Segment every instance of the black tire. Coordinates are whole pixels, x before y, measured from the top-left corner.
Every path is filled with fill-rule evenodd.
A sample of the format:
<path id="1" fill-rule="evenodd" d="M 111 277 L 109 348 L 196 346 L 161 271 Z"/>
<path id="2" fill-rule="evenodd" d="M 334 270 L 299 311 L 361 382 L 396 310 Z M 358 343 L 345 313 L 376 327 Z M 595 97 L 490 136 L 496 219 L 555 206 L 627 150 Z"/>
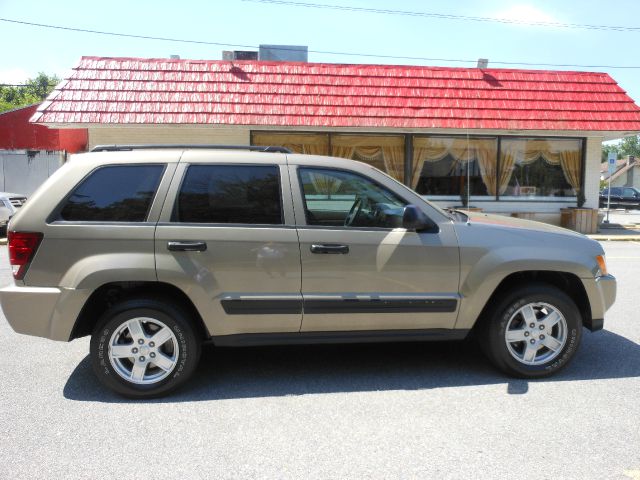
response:
<path id="1" fill-rule="evenodd" d="M 93 370 L 101 383 L 121 395 L 131 398 L 152 398 L 165 395 L 183 385 L 192 374 L 197 366 L 200 356 L 202 339 L 188 314 L 178 306 L 161 300 L 149 298 L 128 299 L 117 304 L 104 313 L 98 322 L 91 338 L 90 353 Z M 116 338 L 122 343 L 115 346 L 135 348 L 148 357 L 132 355 L 132 359 L 126 358 L 111 359 L 111 342 Z M 145 359 L 147 363 L 141 363 L 144 374 L 141 380 L 148 383 L 137 383 L 133 380 L 124 378 L 129 366 L 133 370 L 136 359 Z M 128 322 L 138 318 L 146 319 L 139 322 L 143 329 L 141 345 L 136 345 L 127 326 Z M 150 342 L 152 336 L 161 329 L 163 324 L 174 335 L 157 347 Z M 153 363 L 152 356 L 158 360 L 163 352 L 168 352 L 166 357 L 172 361 L 170 368 L 162 369 Z M 129 336 L 132 343 L 126 343 Z M 136 347 L 145 348 L 142 352 Z"/>
<path id="2" fill-rule="evenodd" d="M 542 283 L 534 283 L 512 290 L 502 297 L 488 313 L 479 326 L 477 338 L 484 353 L 495 366 L 507 374 L 519 378 L 539 378 L 552 375 L 566 366 L 574 355 L 580 343 L 582 335 L 582 319 L 578 309 L 570 297 L 556 287 Z M 554 351 L 543 345 L 532 345 L 532 349 L 539 348 L 533 360 L 537 364 L 526 364 L 524 351 L 534 334 L 527 332 L 526 340 L 510 343 L 506 339 L 506 330 L 509 325 L 511 332 L 533 331 L 524 324 L 524 316 L 518 312 L 527 305 L 536 305 L 535 311 L 541 320 L 548 309 L 538 309 L 541 304 L 546 304 L 561 314 L 566 324 L 564 345 Z M 541 322 L 536 324 L 536 342 L 540 342 L 538 334 L 545 334 L 544 330 L 539 330 Z M 561 321 L 552 330 L 557 333 L 561 327 Z M 519 322 L 520 328 L 512 330 L 513 325 Z M 522 354 L 522 359 L 514 358 Z M 544 362 L 546 356 L 551 357 Z"/>

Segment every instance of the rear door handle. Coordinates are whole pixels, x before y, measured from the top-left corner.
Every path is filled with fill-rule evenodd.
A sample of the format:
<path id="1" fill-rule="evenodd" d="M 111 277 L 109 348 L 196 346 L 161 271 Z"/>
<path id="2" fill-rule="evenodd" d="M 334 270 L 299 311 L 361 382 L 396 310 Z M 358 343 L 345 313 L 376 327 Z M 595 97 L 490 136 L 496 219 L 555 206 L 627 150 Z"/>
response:
<path id="1" fill-rule="evenodd" d="M 202 241 L 170 241 L 166 244 L 169 251 L 197 251 L 202 252 L 207 250 L 207 246 L 206 242 Z"/>
<path id="2" fill-rule="evenodd" d="M 349 245 L 333 244 L 313 244 L 309 247 L 311 252 L 317 254 L 349 254 Z"/>

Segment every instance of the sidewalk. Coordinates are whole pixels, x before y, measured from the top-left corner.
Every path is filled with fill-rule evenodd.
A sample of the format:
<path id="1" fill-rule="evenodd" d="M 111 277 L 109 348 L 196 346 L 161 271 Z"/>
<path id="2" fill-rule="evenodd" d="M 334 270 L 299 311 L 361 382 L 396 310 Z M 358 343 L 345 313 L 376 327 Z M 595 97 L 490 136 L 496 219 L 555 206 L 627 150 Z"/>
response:
<path id="1" fill-rule="evenodd" d="M 611 223 L 607 225 L 601 225 L 598 234 L 589 234 L 588 237 L 599 241 L 635 241 L 640 242 L 640 225 L 624 225 Z"/>
<path id="2" fill-rule="evenodd" d="M 587 236 L 593 239 L 603 241 L 636 241 L 640 242 L 640 212 L 636 210 L 624 211 L 626 210 L 610 210 L 609 223 L 600 224 L 599 233 Z M 605 213 L 605 209 L 600 209 L 601 213 Z"/>

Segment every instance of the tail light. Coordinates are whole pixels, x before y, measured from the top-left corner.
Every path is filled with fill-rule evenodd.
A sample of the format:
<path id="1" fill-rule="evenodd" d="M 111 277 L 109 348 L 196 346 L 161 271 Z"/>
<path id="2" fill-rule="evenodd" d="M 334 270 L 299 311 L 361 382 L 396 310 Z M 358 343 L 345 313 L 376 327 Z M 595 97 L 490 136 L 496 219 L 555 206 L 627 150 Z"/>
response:
<path id="1" fill-rule="evenodd" d="M 10 263 L 12 267 L 13 275 L 16 280 L 23 280 L 29 265 L 33 258 L 38 248 L 43 237 L 43 234 L 38 232 L 16 232 L 8 231 L 8 246 Z"/>

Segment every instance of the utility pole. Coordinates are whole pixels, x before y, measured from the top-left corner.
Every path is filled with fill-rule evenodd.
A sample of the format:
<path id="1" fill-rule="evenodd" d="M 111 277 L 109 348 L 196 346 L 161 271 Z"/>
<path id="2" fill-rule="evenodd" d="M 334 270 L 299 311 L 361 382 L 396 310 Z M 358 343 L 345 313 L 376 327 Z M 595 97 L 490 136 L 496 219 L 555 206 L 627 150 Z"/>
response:
<path id="1" fill-rule="evenodd" d="M 613 173 L 615 173 L 616 168 L 617 152 L 609 152 L 608 157 L 608 184 L 607 207 L 607 215 L 606 220 L 603 222 L 609 224 L 610 203 L 611 189 L 611 180 Z"/>

